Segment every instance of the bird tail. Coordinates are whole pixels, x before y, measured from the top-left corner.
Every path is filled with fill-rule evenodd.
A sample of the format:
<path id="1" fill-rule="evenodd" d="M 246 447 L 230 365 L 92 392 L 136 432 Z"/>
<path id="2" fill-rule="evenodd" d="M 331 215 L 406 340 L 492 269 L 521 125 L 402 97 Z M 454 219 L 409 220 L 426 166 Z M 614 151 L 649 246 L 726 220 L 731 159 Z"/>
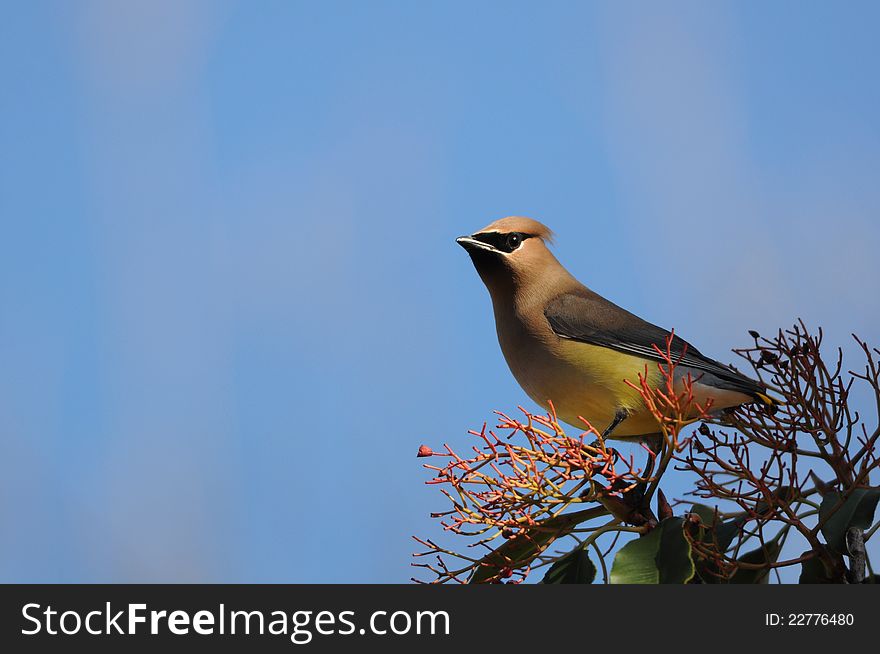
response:
<path id="1" fill-rule="evenodd" d="M 754 397 L 757 401 L 766 406 L 771 407 L 777 407 L 785 404 L 784 402 L 762 392 L 755 392 Z"/>

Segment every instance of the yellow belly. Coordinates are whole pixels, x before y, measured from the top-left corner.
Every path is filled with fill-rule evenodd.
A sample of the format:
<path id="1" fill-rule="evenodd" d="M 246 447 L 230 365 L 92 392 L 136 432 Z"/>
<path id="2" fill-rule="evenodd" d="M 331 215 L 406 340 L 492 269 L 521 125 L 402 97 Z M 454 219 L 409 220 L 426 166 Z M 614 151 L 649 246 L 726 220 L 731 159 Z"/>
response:
<path id="1" fill-rule="evenodd" d="M 526 361 L 521 357 L 508 357 L 512 372 L 528 395 L 546 410 L 552 402 L 560 419 L 578 428 L 585 429 L 584 419 L 600 432 L 604 431 L 611 423 L 619 409 L 626 409 L 630 415 L 614 431 L 613 438 L 635 437 L 658 432 L 657 422 L 644 406 L 640 394 L 627 384 L 626 379 L 638 384 L 639 374 L 647 374 L 649 384 L 654 385 L 660 381 L 660 374 L 655 364 L 646 365 L 645 360 L 602 347 L 572 341 L 560 340 L 555 347 L 543 351 L 539 361 Z"/>
<path id="2" fill-rule="evenodd" d="M 612 423 L 618 410 L 625 409 L 629 416 L 615 428 L 612 438 L 618 439 L 633 438 L 658 433 L 659 427 L 655 417 L 646 409 L 639 391 L 627 384 L 626 380 L 639 385 L 639 375 L 646 376 L 649 387 L 656 388 L 665 384 L 656 362 L 621 353 L 608 348 L 560 339 L 557 343 L 532 351 L 541 353 L 528 361 L 523 357 L 507 357 L 511 369 L 521 386 L 532 399 L 547 410 L 551 400 L 561 421 L 585 430 L 585 420 L 600 433 Z M 735 406 L 752 401 L 750 397 L 741 393 L 700 384 L 698 377 L 692 387 L 695 403 L 712 411 Z M 674 389 L 677 394 L 684 390 L 680 382 Z M 695 407 L 690 417 L 697 418 L 700 411 Z"/>

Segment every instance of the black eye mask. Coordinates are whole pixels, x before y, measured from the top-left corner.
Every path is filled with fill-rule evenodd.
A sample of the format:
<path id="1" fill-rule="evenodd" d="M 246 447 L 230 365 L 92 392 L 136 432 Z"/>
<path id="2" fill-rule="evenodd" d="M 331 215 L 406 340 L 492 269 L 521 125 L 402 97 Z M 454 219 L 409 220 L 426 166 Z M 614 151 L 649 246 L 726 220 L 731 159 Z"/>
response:
<path id="1" fill-rule="evenodd" d="M 501 252 L 508 253 L 512 252 L 521 246 L 525 240 L 534 236 L 534 235 L 517 232 L 504 233 L 496 232 L 487 232 L 473 235 L 473 238 L 490 245 Z"/>

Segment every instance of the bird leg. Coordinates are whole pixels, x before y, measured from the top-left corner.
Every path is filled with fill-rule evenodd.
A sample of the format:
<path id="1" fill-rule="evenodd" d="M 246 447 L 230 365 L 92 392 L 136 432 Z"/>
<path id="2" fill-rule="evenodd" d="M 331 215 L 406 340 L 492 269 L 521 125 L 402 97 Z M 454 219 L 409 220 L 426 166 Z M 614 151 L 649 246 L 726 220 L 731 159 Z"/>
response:
<path id="1" fill-rule="evenodd" d="M 608 438 L 614 430 L 624 420 L 629 416 L 629 412 L 623 408 L 618 408 L 612 421 L 608 427 L 603 431 L 602 438 L 604 439 Z"/>
<path id="2" fill-rule="evenodd" d="M 662 448 L 663 442 L 660 434 L 643 437 L 642 444 L 648 452 L 648 456 L 642 477 L 647 480 L 652 474 L 656 459 Z"/>
<path id="3" fill-rule="evenodd" d="M 651 522 L 655 524 L 659 521 L 651 508 L 646 494 L 657 456 L 662 448 L 661 436 L 645 436 L 642 445 L 648 450 L 648 457 L 644 469 L 641 475 L 642 480 L 623 496 L 624 501 L 630 506 L 634 516 L 641 522 Z"/>
<path id="4" fill-rule="evenodd" d="M 600 438 L 595 440 L 591 443 L 591 447 L 598 449 L 604 449 L 606 448 L 617 456 L 617 451 L 613 448 L 607 448 L 604 442 L 618 425 L 628 416 L 628 412 L 624 409 L 620 408 L 616 412 L 611 424 L 604 430 Z"/>
<path id="5" fill-rule="evenodd" d="M 641 476 L 643 480 L 622 495 L 624 506 L 628 508 L 628 521 L 639 525 L 647 523 L 652 523 L 656 525 L 658 521 L 656 516 L 650 507 L 648 499 L 645 495 L 655 463 L 656 455 L 662 447 L 662 441 L 657 437 L 644 437 L 644 444 L 648 452 L 648 459 Z M 610 436 L 617 427 L 629 416 L 629 412 L 623 408 L 618 408 L 610 425 L 603 431 L 601 440 L 603 441 Z M 594 446 L 601 445 L 600 441 L 595 441 Z"/>

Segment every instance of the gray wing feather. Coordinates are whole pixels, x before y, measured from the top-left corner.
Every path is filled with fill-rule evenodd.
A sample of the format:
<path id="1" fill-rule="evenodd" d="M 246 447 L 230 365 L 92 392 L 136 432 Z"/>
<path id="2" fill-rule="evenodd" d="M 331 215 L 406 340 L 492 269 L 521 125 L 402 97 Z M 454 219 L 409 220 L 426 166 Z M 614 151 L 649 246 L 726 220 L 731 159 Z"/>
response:
<path id="1" fill-rule="evenodd" d="M 560 337 L 608 348 L 662 363 L 665 359 L 656 351 L 655 346 L 665 353 L 670 332 L 640 318 L 592 292 L 585 289 L 582 293 L 565 293 L 549 302 L 544 313 L 553 331 Z M 714 387 L 737 391 L 755 397 L 762 389 L 758 383 L 742 375 L 731 368 L 701 354 L 696 348 L 677 336 L 673 336 L 670 350 L 679 373 L 686 373 L 688 368 L 694 370 L 693 378 L 700 377 L 700 382 Z"/>

